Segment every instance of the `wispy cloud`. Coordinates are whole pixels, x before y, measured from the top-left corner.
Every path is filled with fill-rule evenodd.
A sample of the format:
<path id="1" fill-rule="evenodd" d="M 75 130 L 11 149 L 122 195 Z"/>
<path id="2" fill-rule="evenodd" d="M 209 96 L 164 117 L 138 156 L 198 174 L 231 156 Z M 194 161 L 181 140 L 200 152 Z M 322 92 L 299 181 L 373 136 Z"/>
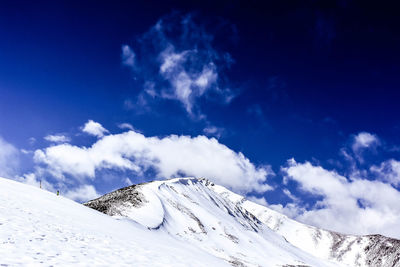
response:
<path id="1" fill-rule="evenodd" d="M 125 181 L 124 179 L 125 184 L 129 186 L 133 184 L 132 180 L 130 178 L 126 177 Z"/>
<path id="2" fill-rule="evenodd" d="M 1 137 L 0 138 L 0 177 L 10 178 L 17 174 L 20 162 L 19 154 L 19 150 L 11 144 L 6 141 Z"/>
<path id="3" fill-rule="evenodd" d="M 32 137 L 31 136 L 28 140 L 28 141 L 31 146 L 35 144 L 36 142 L 36 138 Z"/>
<path id="4" fill-rule="evenodd" d="M 381 180 L 389 183 L 393 185 L 394 186 L 400 186 L 400 161 L 394 159 L 390 159 L 383 162 L 378 166 L 371 166 L 370 171 L 377 175 L 377 178 Z"/>
<path id="5" fill-rule="evenodd" d="M 365 132 L 361 132 L 355 135 L 354 134 L 353 140 L 351 146 L 352 151 L 355 157 L 358 161 L 362 163 L 364 162 L 364 158 L 363 156 L 364 152 L 368 151 L 375 151 L 377 147 L 381 146 L 381 142 L 377 135 L 371 133 Z"/>
<path id="6" fill-rule="evenodd" d="M 123 45 L 121 48 L 122 52 L 121 56 L 122 64 L 133 68 L 135 65 L 135 54 L 133 50 L 127 45 Z"/>
<path id="7" fill-rule="evenodd" d="M 223 135 L 224 131 L 225 131 L 224 128 L 219 127 L 212 125 L 208 125 L 203 129 L 203 133 L 208 136 L 213 136 L 219 138 Z"/>
<path id="8" fill-rule="evenodd" d="M 50 142 L 57 143 L 63 143 L 70 142 L 71 140 L 68 136 L 61 134 L 56 134 L 54 135 L 48 135 L 44 137 L 45 140 Z"/>
<path id="9" fill-rule="evenodd" d="M 118 126 L 121 130 L 122 129 L 134 130 L 134 127 L 129 123 L 122 123 L 118 124 Z"/>
<path id="10" fill-rule="evenodd" d="M 178 101 L 192 118 L 204 118 L 198 101 L 202 98 L 215 100 L 225 104 L 230 102 L 235 95 L 224 80 L 219 77 L 221 73 L 228 69 L 233 60 L 228 53 L 221 52 L 213 47 L 213 35 L 206 31 L 205 26 L 196 23 L 191 15 L 184 15 L 175 14 L 161 18 L 151 29 L 138 39 L 138 44 L 135 48 L 136 54 L 131 46 L 123 45 L 123 65 L 133 66 L 130 62 L 135 61 L 133 69 L 143 89 L 139 95 L 137 103 L 144 105 L 151 103 L 154 99 L 173 100 Z"/>
<path id="11" fill-rule="evenodd" d="M 363 149 L 370 149 L 380 145 L 380 141 L 378 137 L 374 134 L 373 134 L 366 132 L 361 132 L 354 136 L 354 140 L 352 146 L 353 151 L 356 152 L 357 152 Z"/>

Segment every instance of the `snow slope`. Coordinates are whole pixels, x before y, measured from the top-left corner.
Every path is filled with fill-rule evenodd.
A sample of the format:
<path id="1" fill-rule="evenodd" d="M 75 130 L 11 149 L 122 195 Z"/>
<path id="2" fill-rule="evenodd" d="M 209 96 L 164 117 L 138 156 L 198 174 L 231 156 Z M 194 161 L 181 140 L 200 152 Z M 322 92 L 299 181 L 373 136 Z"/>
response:
<path id="1" fill-rule="evenodd" d="M 337 266 L 337 265 L 317 258 L 288 243 L 283 237 L 277 234 L 243 208 L 211 189 L 211 183 L 206 180 L 200 180 L 188 178 L 179 178 L 165 181 L 159 181 L 127 187 L 102 196 L 85 204 L 90 207 L 115 217 L 127 217 L 157 233 L 164 233 L 179 241 L 187 247 L 191 247 L 222 259 L 234 266 Z"/>
<path id="2" fill-rule="evenodd" d="M 52 193 L 27 185 L 6 179 L 0 178 L 0 266 L 36 266 L 40 265 L 49 266 L 171 266 L 230 266 L 227 262 L 210 254 L 189 246 L 173 238 L 164 232 L 151 231 L 139 224 L 127 219 L 118 220 Z"/>
<path id="3" fill-rule="evenodd" d="M 345 265 L 352 266 L 386 266 L 391 267 L 400 266 L 400 240 L 394 239 L 379 235 L 368 235 L 364 236 L 348 235 L 321 229 L 300 223 L 291 219 L 286 216 L 266 207 L 245 199 L 245 198 L 232 192 L 221 186 L 216 185 L 209 187 L 213 190 L 254 215 L 262 222 L 275 232 L 283 236 L 288 242 L 317 257 Z"/>
<path id="4" fill-rule="evenodd" d="M 296 222 L 281 214 L 247 200 L 223 187 L 215 185 L 207 180 L 188 178 L 159 181 L 123 188 L 86 203 L 90 208 L 41 189 L 6 179 L 0 178 L 0 266 L 72 266 L 234 266 L 347 266 L 399 266 L 400 252 L 400 241 L 381 236 L 350 236 L 319 229 Z"/>

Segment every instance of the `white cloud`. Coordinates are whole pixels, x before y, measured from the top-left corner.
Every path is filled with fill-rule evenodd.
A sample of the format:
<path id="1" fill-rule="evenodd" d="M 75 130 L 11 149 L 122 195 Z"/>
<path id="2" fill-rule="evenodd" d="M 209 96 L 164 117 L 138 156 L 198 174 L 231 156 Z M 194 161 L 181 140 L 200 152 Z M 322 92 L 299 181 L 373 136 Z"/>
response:
<path id="1" fill-rule="evenodd" d="M 154 179 L 175 177 L 184 175 L 208 178 L 220 184 L 242 193 L 253 191 L 263 192 L 272 188 L 265 184 L 268 175 L 273 173 L 269 166 L 256 167 L 242 153 L 233 151 L 213 138 L 202 136 L 195 137 L 171 135 L 163 138 L 155 137 L 148 137 L 133 131 L 106 136 L 88 148 L 62 144 L 35 151 L 35 161 L 44 165 L 55 178 L 64 179 L 66 173 L 83 182 L 86 178 L 95 179 L 96 171 L 104 169 L 112 169 L 128 171 L 133 175 L 142 175 L 146 170 L 153 169 L 157 172 Z"/>
<path id="2" fill-rule="evenodd" d="M 61 134 L 57 134 L 55 135 L 48 135 L 44 137 L 45 140 L 50 142 L 57 143 L 64 143 L 69 142 L 72 140 L 69 137 Z"/>
<path id="3" fill-rule="evenodd" d="M 377 175 L 380 180 L 387 182 L 395 186 L 399 186 L 400 184 L 400 161 L 394 160 L 395 159 L 391 159 L 381 163 L 380 166 L 373 166 L 369 169 Z"/>
<path id="4" fill-rule="evenodd" d="M 36 150 L 34 154 L 34 158 L 35 162 L 39 163 L 43 163 L 49 166 L 47 169 L 51 175 L 60 180 L 64 180 L 64 174 L 69 174 L 74 176 L 74 178 L 82 180 L 87 177 L 94 179 L 95 174 L 94 163 L 96 159 L 94 159 L 87 153 L 88 149 L 84 147 L 80 147 L 74 146 L 67 144 L 62 144 L 58 145 L 49 147 L 44 150 Z"/>
<path id="5" fill-rule="evenodd" d="M 199 95 L 203 95 L 204 94 L 206 89 L 212 84 L 216 82 L 218 78 L 218 75 L 213 68 L 207 67 L 205 67 L 202 72 L 197 78 L 194 83 L 199 87 Z"/>
<path id="6" fill-rule="evenodd" d="M 359 132 L 354 138 L 353 145 L 352 143 L 352 148 L 354 153 L 358 153 L 360 150 L 364 149 L 373 148 L 380 145 L 380 141 L 378 137 L 376 135 L 366 132 Z"/>
<path id="7" fill-rule="evenodd" d="M 160 73 L 164 74 L 169 73 L 171 73 L 176 67 L 181 65 L 184 60 L 185 56 L 188 52 L 189 51 L 184 51 L 180 53 L 174 53 L 174 49 L 172 45 L 171 44 L 160 54 L 161 60 Z"/>
<path id="8" fill-rule="evenodd" d="M 361 163 L 361 164 L 365 163 L 364 160 L 364 153 L 369 152 L 376 153 L 379 146 L 381 146 L 381 141 L 377 135 L 366 132 L 361 132 L 352 136 L 351 142 L 348 146 L 341 148 L 340 152 L 343 157 L 352 164 L 354 171 L 356 171 L 357 166 L 357 162 Z"/>
<path id="9" fill-rule="evenodd" d="M 121 57 L 122 61 L 122 65 L 123 64 L 127 66 L 134 67 L 135 65 L 135 54 L 131 47 L 127 45 L 122 45 L 121 49 L 122 51 Z"/>
<path id="10" fill-rule="evenodd" d="M 172 92 L 165 90 L 160 94 L 165 98 L 179 100 L 184 106 L 186 110 L 189 114 L 193 115 L 193 110 L 196 100 L 204 95 L 208 89 L 217 88 L 218 73 L 215 64 L 212 62 L 202 62 L 201 55 L 197 49 L 183 51 L 179 53 L 175 53 L 175 47 L 170 43 L 165 50 L 161 52 L 160 57 L 161 64 L 159 71 L 164 80 L 168 81 L 171 86 Z M 193 65 L 200 64 L 202 66 L 194 70 Z M 156 96 L 153 86 L 152 96 Z M 187 67 L 188 65 L 192 67 Z"/>
<path id="11" fill-rule="evenodd" d="M 283 191 L 284 194 L 294 202 L 297 203 L 301 200 L 300 199 L 294 195 L 293 195 L 291 191 L 286 188 L 284 188 Z"/>
<path id="12" fill-rule="evenodd" d="M 90 120 L 81 128 L 82 130 L 82 131 L 86 133 L 100 138 L 101 137 L 103 137 L 105 133 L 108 133 L 108 130 L 104 128 L 101 124 L 92 120 Z"/>
<path id="13" fill-rule="evenodd" d="M 296 203 L 292 203 L 284 207 L 275 206 L 274 208 L 289 215 L 300 221 L 324 228 L 341 232 L 349 232 L 355 234 L 365 234 L 378 233 L 398 238 L 400 237 L 400 231 L 398 225 L 400 225 L 400 192 L 395 189 L 389 184 L 379 181 L 374 181 L 352 177 L 347 178 L 333 171 L 327 170 L 319 166 L 314 166 L 308 162 L 301 164 L 291 160 L 288 167 L 282 168 L 287 174 L 286 179 L 290 179 L 296 181 L 302 191 L 320 197 L 322 200 L 317 201 L 315 206 L 308 210 Z"/>
<path id="14" fill-rule="evenodd" d="M 64 193 L 60 192 L 61 195 L 63 195 L 68 198 L 74 200 L 78 202 L 85 202 L 99 197 L 101 195 L 97 193 L 97 192 L 94 186 L 90 185 L 81 185 L 81 186 L 72 190 L 70 190 Z"/>
<path id="15" fill-rule="evenodd" d="M 0 138 L 0 177 L 11 178 L 15 175 L 16 175 L 20 164 L 19 151 L 11 144 L 7 142 L 1 137 Z"/>

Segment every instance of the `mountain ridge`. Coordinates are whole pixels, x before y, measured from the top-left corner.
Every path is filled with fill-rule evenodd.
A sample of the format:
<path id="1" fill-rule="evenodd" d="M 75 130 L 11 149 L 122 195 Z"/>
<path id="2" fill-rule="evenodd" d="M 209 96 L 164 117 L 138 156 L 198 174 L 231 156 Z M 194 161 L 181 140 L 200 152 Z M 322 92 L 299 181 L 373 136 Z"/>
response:
<path id="1" fill-rule="evenodd" d="M 226 196 L 230 197 L 232 201 L 242 198 L 238 203 L 251 212 L 271 229 L 285 237 L 291 243 L 298 247 L 301 247 L 311 254 L 319 257 L 325 254 L 324 259 L 334 260 L 352 266 L 400 266 L 400 240 L 378 234 L 364 235 L 357 235 L 345 234 L 334 231 L 327 230 L 304 224 L 296 221 L 274 210 L 248 200 L 241 196 L 227 190 Z M 321 251 L 321 249 L 304 248 L 307 237 L 303 234 L 308 234 L 308 238 L 315 238 L 315 244 L 318 245 L 318 239 L 332 239 L 325 243 L 330 243 L 330 251 Z M 295 239 L 295 235 L 290 235 L 288 228 L 297 233 L 303 233 L 302 239 Z M 361 251 L 356 251 L 356 248 L 350 249 L 353 244 L 365 244 L 357 249 Z M 361 250 L 364 251 L 366 256 L 363 260 Z M 218 185 L 223 193 L 226 189 Z M 286 229 L 282 230 L 282 226 L 284 229 L 286 223 Z"/>
<path id="2" fill-rule="evenodd" d="M 165 232 L 177 239 L 217 257 L 221 258 L 235 266 L 283 266 L 287 265 L 300 266 L 336 266 L 338 265 L 314 257 L 290 244 L 281 236 L 276 234 L 267 227 L 251 213 L 224 197 L 209 188 L 213 183 L 205 179 L 185 178 L 178 178 L 162 181 L 156 181 L 135 186 L 131 186 L 112 192 L 84 204 L 89 207 L 100 210 L 109 215 L 116 217 L 124 217 L 129 218 L 153 231 Z M 126 194 L 131 194 L 134 190 L 136 196 L 141 195 L 145 197 L 141 201 L 125 202 Z M 104 211 L 105 206 L 109 209 Z"/>
<path id="3" fill-rule="evenodd" d="M 318 228 L 300 223 L 291 219 L 286 216 L 268 208 L 253 202 L 221 186 L 217 185 L 206 179 L 200 178 L 186 177 L 146 183 L 120 189 L 111 193 L 116 197 L 111 200 L 109 194 L 86 203 L 83 205 L 99 210 L 109 215 L 126 217 L 144 223 L 143 219 L 138 217 L 132 210 L 140 208 L 146 200 L 146 189 L 144 193 L 141 188 L 152 185 L 160 190 L 163 186 L 176 194 L 183 194 L 180 190 L 175 190 L 176 185 L 201 184 L 202 187 L 209 189 L 233 204 L 230 208 L 224 207 L 230 216 L 243 219 L 247 222 L 252 221 L 252 228 L 256 231 L 262 231 L 260 225 L 264 225 L 275 233 L 284 238 L 288 243 L 317 258 L 343 266 L 400 266 L 400 240 L 379 235 L 370 235 L 360 236 L 343 234 Z M 132 193 L 136 196 L 135 201 L 140 205 L 129 208 L 125 201 L 125 207 L 121 208 L 121 197 L 125 198 Z M 175 207 L 195 219 L 203 227 L 199 227 L 204 234 L 204 223 L 190 211 L 186 210 L 175 203 Z M 220 208 L 220 202 L 211 197 L 210 201 Z M 231 236 L 232 240 L 241 241 L 229 233 L 225 236 Z M 104 210 L 104 205 L 109 205 L 108 209 Z M 162 227 L 161 223 L 154 230 Z M 161 222 L 165 224 L 165 217 Z M 179 233 L 183 237 L 186 233 Z M 243 221 L 239 223 L 246 225 Z"/>

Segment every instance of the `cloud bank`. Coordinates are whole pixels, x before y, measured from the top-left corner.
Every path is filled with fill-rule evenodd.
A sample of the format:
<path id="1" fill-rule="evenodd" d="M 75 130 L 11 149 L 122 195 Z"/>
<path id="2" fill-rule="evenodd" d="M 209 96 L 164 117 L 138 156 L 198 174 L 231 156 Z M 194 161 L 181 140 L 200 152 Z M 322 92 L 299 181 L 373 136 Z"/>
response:
<path id="1" fill-rule="evenodd" d="M 301 193 L 310 196 L 314 196 L 317 200 L 311 207 L 300 198 L 292 196 L 293 201 L 285 206 L 279 205 L 272 205 L 273 208 L 305 223 L 340 232 L 356 234 L 369 234 L 378 233 L 397 238 L 400 238 L 400 231 L 398 227 L 400 223 L 400 192 L 392 185 L 398 185 L 400 179 L 398 166 L 400 166 L 399 162 L 390 160 L 372 168 L 376 175 L 382 179 L 374 180 L 369 177 L 359 178 L 359 172 L 345 176 L 339 174 L 333 170 L 327 170 L 320 166 L 315 166 L 308 162 L 298 163 L 293 159 L 288 162 L 288 166 L 281 169 L 286 173 L 285 179 L 286 184 L 290 181 L 295 181 Z"/>
<path id="2" fill-rule="evenodd" d="M 66 179 L 67 176 L 82 182 L 96 179 L 96 172 L 104 170 L 115 170 L 128 171 L 133 176 L 143 176 L 146 171 L 153 170 L 156 176 L 151 179 L 159 179 L 175 177 L 184 175 L 209 178 L 217 183 L 242 193 L 254 191 L 263 192 L 272 188 L 265 183 L 268 175 L 274 174 L 269 166 L 256 167 L 240 152 L 235 152 L 215 139 L 202 136 L 193 137 L 172 135 L 161 138 L 157 137 L 147 137 L 135 131 L 129 131 L 119 134 L 111 134 L 100 139 L 90 147 L 80 147 L 68 144 L 62 144 L 48 147 L 44 149 L 36 150 L 34 156 L 36 163 L 40 164 L 50 174 L 60 180 Z"/>

